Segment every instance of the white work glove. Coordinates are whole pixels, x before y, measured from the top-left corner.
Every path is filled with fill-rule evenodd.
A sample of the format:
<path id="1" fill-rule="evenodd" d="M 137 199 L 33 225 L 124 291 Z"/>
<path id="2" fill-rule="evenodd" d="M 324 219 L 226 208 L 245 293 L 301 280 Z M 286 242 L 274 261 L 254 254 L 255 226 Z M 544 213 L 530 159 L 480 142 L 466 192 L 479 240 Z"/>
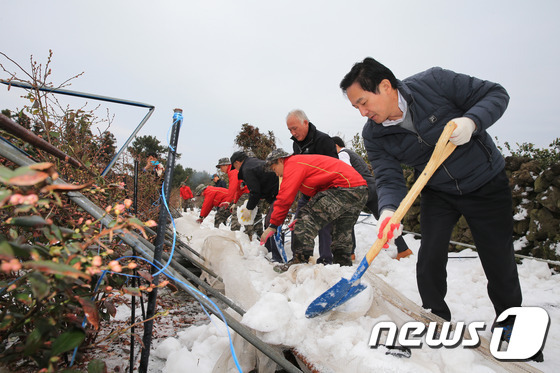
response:
<path id="1" fill-rule="evenodd" d="M 457 146 L 462 145 L 470 141 L 473 133 L 476 129 L 476 125 L 472 119 L 465 117 L 462 117 L 453 119 L 452 120 L 457 126 L 455 130 L 452 133 L 449 141 Z"/>
<path id="2" fill-rule="evenodd" d="M 389 222 L 395 211 L 388 209 L 382 211 L 377 224 L 377 236 L 379 239 L 383 238 L 383 233 L 386 226 Z M 394 244 L 395 239 L 401 235 L 403 230 L 402 224 L 392 224 L 390 230 L 387 234 L 387 241 L 382 248 L 388 248 L 390 244 Z"/>

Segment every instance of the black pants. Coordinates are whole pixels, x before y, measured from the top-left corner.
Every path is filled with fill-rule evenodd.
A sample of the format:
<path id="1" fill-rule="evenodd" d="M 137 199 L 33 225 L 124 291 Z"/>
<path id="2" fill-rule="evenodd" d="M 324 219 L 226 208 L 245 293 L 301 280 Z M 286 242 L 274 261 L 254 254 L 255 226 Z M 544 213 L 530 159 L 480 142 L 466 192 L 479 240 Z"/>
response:
<path id="1" fill-rule="evenodd" d="M 483 186 L 468 194 L 457 196 L 432 190 L 427 188 L 422 192 L 421 205 L 421 230 L 422 236 L 417 265 L 417 282 L 424 308 L 430 309 L 434 313 L 447 320 L 451 320 L 451 313 L 444 300 L 447 290 L 447 276 L 446 267 L 448 259 L 448 248 L 453 228 L 461 215 L 465 216 L 473 237 L 488 282 L 487 290 L 497 315 L 509 308 L 521 305 L 522 297 L 513 248 L 513 222 L 511 190 L 504 170 Z"/>

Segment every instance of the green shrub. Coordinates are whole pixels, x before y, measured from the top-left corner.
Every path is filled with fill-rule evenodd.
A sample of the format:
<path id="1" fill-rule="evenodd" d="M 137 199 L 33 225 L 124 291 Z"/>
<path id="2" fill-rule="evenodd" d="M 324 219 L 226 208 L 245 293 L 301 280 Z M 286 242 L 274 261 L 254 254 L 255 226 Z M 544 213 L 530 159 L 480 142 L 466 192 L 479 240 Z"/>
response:
<path id="1" fill-rule="evenodd" d="M 117 274 L 136 268 L 136 263 L 115 260 L 119 244 L 112 239 L 118 230 L 134 230 L 144 233 L 145 224 L 133 217 L 125 217 L 125 212 L 131 201 L 106 207 L 106 211 L 117 216 L 110 227 L 102 228 L 97 221 L 82 218 L 67 225 L 71 227 L 56 225 L 50 215 L 55 207 L 59 208 L 64 204 L 62 194 L 69 190 L 82 190 L 86 193 L 97 190 L 83 185 L 48 185 L 47 181 L 58 176 L 52 164 L 44 163 L 12 170 L 0 165 L 0 205 L 1 211 L 0 272 L 0 362 L 14 370 L 30 364 L 46 371 L 56 371 L 68 363 L 68 353 L 85 342 L 92 343 L 91 336 L 100 326 L 101 319 L 107 320 L 116 310 L 109 295 L 115 292 L 136 292 L 140 290 L 124 288 L 124 277 Z M 102 277 L 105 270 L 108 274 Z"/>
<path id="2" fill-rule="evenodd" d="M 537 161 L 541 168 L 547 168 L 556 163 L 560 162 L 560 138 L 557 138 L 550 144 L 548 149 L 542 149 L 535 147 L 535 145 L 531 143 L 521 143 L 523 144 L 516 143 L 517 149 L 513 149 L 509 143 L 505 141 L 504 145 L 505 149 L 510 152 L 512 156 L 530 158 Z M 504 149 L 500 146 L 498 146 L 499 150 L 504 154 Z"/>

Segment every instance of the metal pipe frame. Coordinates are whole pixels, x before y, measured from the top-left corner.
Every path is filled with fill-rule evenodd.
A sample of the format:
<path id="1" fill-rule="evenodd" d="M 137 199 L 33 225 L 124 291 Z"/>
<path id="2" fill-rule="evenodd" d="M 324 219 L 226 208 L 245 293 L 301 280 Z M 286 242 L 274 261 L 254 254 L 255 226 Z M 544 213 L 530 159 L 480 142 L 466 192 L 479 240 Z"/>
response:
<path id="1" fill-rule="evenodd" d="M 285 358 L 277 349 L 270 346 L 257 337 L 252 331 L 244 326 L 225 311 L 223 314 L 229 326 L 246 340 L 280 366 L 290 373 L 297 373 L 302 371 Z M 189 271 L 184 268 L 174 260 L 172 260 L 170 273 L 175 277 L 186 284 L 189 282 L 181 275 L 183 274 L 187 276 L 198 285 L 234 310 L 241 315 L 245 312 L 241 307 L 237 306 L 234 302 L 217 291 Z M 67 194 L 71 200 L 98 220 L 107 228 L 114 219 L 101 208 L 95 204 L 80 192 L 68 192 Z M 21 166 L 28 166 L 35 163 L 16 148 L 0 141 L 0 155 Z M 142 255 L 145 259 L 150 260 L 153 255 L 153 251 L 129 232 L 124 232 L 120 230 L 116 232 L 123 241 Z M 197 295 L 197 300 L 201 301 L 208 310 L 220 318 L 221 316 L 209 302 Z M 179 287 L 193 295 L 193 291 L 186 285 L 179 283 Z M 53 181 L 54 184 L 68 184 L 59 178 Z M 178 268 L 182 274 L 179 274 L 174 268 Z"/>
<path id="2" fill-rule="evenodd" d="M 59 94 L 108 102 L 138 107 L 149 108 L 148 112 L 141 121 L 109 163 L 102 172 L 101 176 L 105 177 L 125 149 L 151 116 L 156 106 L 136 101 L 127 100 L 105 96 L 75 91 L 57 88 L 47 87 L 40 87 L 21 82 L 5 81 L 7 80 L 0 79 L 0 83 L 10 86 L 26 89 L 31 89 L 55 94 Z"/>

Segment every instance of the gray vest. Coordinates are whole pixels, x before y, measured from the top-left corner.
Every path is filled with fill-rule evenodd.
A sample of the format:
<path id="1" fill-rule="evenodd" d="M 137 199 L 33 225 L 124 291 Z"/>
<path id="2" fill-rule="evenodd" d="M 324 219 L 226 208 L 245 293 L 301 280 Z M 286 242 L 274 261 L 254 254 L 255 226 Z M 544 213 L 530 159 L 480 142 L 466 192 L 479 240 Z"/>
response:
<path id="1" fill-rule="evenodd" d="M 345 152 L 349 155 L 351 164 L 354 169 L 364 178 L 367 183 L 368 188 L 369 192 L 369 196 L 368 201 L 372 199 L 376 194 L 376 189 L 375 178 L 364 159 L 352 150 L 346 148 L 342 148 L 341 152 Z"/>

